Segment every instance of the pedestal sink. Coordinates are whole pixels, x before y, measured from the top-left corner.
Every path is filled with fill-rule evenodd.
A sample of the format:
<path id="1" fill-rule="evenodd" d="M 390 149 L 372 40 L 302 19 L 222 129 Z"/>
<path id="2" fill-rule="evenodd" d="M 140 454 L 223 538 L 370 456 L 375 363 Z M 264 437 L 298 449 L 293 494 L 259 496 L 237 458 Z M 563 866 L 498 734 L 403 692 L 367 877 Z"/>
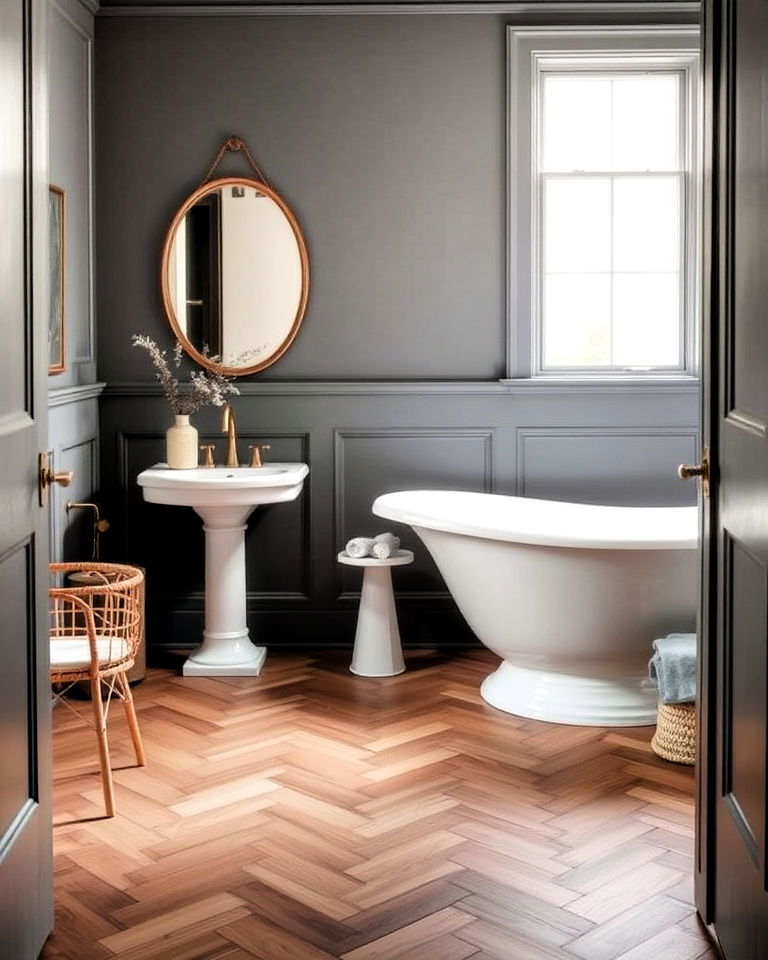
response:
<path id="1" fill-rule="evenodd" d="M 266 648 L 252 643 L 248 631 L 246 613 L 246 579 L 244 533 L 248 516 L 258 505 L 292 501 L 300 494 L 309 469 L 304 463 L 275 463 L 265 467 L 201 468 L 189 470 L 171 470 L 164 464 L 158 464 L 142 472 L 137 479 L 146 502 L 191 507 L 203 518 L 205 537 L 205 624 L 202 643 L 185 662 L 182 673 L 186 676 L 251 676 L 260 674 L 266 655 Z"/>

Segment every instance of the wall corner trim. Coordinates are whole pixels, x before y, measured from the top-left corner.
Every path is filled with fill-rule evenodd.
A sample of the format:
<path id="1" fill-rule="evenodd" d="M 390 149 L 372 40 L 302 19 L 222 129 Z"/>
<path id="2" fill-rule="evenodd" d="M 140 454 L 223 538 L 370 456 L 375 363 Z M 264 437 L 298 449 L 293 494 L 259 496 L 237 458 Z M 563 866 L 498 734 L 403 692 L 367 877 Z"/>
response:
<path id="1" fill-rule="evenodd" d="M 106 384 L 98 382 L 81 385 L 68 385 L 49 389 L 48 398 L 48 404 L 49 408 L 81 402 L 98 398 L 105 388 Z"/>

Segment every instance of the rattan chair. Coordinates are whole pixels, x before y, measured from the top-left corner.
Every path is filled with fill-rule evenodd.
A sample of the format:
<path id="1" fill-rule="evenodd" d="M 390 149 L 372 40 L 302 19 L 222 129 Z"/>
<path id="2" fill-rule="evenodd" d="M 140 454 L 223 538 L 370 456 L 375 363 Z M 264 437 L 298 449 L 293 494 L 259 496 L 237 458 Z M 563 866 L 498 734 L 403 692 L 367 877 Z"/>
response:
<path id="1" fill-rule="evenodd" d="M 73 586 L 64 582 L 49 589 L 50 629 L 50 679 L 54 687 L 54 703 L 63 702 L 85 722 L 93 725 L 97 734 L 102 782 L 107 816 L 115 815 L 114 795 L 107 734 L 107 720 L 112 693 L 123 701 L 137 764 L 144 767 L 146 759 L 130 687 L 125 674 L 133 665 L 141 635 L 141 617 L 144 577 L 142 570 L 123 564 L 93 563 L 51 563 L 50 568 L 52 579 L 64 581 L 68 574 L 86 573 L 93 584 Z M 89 682 L 93 713 L 92 722 L 84 716 L 63 696 L 73 685 L 85 681 Z"/>

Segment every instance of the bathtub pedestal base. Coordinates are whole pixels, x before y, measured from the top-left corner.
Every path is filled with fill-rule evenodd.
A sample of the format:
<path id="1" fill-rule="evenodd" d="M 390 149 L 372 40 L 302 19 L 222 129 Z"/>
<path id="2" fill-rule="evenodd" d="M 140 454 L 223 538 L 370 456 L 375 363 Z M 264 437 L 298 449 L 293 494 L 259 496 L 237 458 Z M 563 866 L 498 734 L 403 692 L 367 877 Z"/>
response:
<path id="1" fill-rule="evenodd" d="M 617 727 L 652 725 L 656 723 L 657 691 L 649 686 L 644 664 L 620 662 L 612 663 L 561 663 L 543 659 L 522 664 L 503 661 L 497 670 L 483 681 L 480 693 L 485 702 L 503 711 L 532 719 L 574 725 Z"/>

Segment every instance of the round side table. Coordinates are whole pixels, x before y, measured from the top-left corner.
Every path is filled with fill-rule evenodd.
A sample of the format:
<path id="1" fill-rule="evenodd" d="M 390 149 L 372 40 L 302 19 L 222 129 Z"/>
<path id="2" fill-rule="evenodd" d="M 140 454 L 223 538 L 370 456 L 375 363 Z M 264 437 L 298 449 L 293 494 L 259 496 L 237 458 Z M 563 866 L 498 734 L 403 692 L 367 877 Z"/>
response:
<path id="1" fill-rule="evenodd" d="M 384 677 L 397 675 L 405 670 L 396 613 L 390 567 L 406 565 L 413 561 L 413 553 L 408 550 L 400 550 L 384 560 L 372 557 L 354 558 L 341 551 L 338 556 L 338 561 L 346 565 L 364 567 L 364 572 L 352 661 L 350 669 L 356 675 L 368 677 Z"/>

